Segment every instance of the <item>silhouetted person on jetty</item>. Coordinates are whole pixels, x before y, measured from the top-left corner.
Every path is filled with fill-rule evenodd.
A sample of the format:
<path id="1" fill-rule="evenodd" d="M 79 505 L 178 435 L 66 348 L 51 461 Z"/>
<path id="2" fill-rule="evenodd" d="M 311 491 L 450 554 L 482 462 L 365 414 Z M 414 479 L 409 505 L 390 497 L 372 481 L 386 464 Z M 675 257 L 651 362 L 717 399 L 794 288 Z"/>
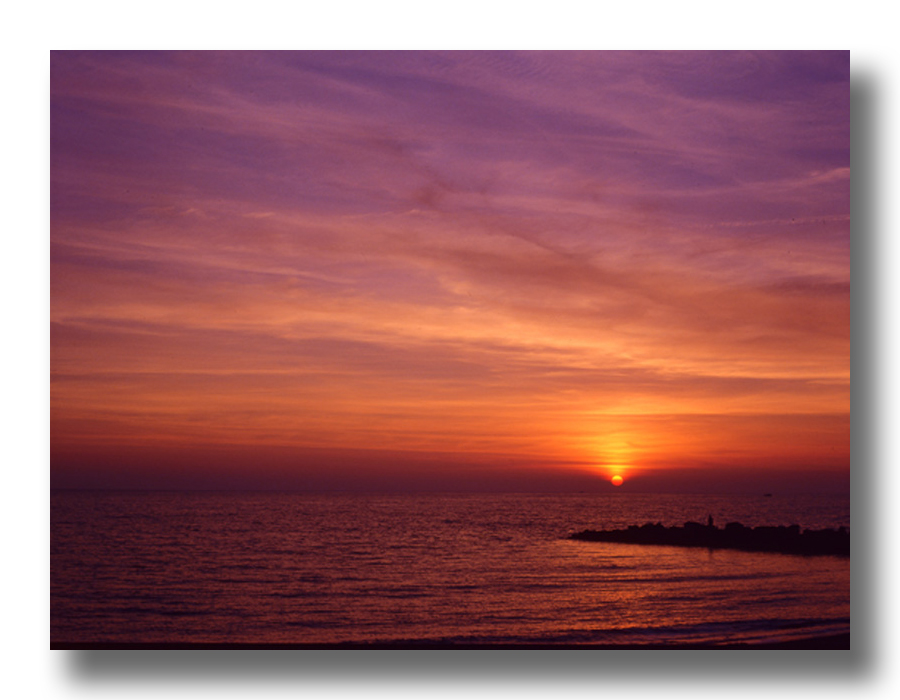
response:
<path id="1" fill-rule="evenodd" d="M 687 522 L 681 527 L 665 527 L 661 523 L 630 526 L 626 529 L 605 531 L 587 530 L 571 535 L 571 539 L 622 543 L 717 548 L 806 555 L 825 555 L 850 556 L 850 532 L 845 528 L 801 531 L 799 525 L 771 527 L 746 527 L 738 522 L 728 522 L 723 530 L 716 527 L 710 514 L 706 526 L 696 522 Z"/>

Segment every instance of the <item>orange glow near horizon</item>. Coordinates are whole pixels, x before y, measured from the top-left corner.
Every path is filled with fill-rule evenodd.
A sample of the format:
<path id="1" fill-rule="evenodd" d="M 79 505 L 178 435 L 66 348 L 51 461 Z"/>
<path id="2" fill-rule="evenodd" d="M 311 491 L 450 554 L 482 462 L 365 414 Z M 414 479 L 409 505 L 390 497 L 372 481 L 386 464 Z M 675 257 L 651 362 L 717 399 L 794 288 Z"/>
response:
<path id="1" fill-rule="evenodd" d="M 843 53 L 727 54 L 727 62 L 693 54 L 393 53 L 52 53 L 51 64 L 51 456 L 54 485 L 125 483 L 167 484 L 172 475 L 197 486 L 215 485 L 219 475 L 337 488 L 364 478 L 398 488 L 417 480 L 454 488 L 494 477 L 513 490 L 566 477 L 565 488 L 588 488 L 599 476 L 628 480 L 630 489 L 692 470 L 719 476 L 718 484 L 758 474 L 761 484 L 787 472 L 816 489 L 820 474 L 849 475 L 849 59 Z"/>

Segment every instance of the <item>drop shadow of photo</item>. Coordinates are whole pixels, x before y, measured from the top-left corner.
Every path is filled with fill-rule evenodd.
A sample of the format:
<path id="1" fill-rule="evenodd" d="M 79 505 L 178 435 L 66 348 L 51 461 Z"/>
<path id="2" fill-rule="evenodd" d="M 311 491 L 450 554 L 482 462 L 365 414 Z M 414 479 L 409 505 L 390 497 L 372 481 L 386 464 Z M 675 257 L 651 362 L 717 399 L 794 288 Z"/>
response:
<path id="1" fill-rule="evenodd" d="M 878 660 L 874 643 L 877 623 L 879 566 L 878 553 L 883 550 L 885 537 L 876 508 L 880 443 L 876 376 L 884 362 L 877 324 L 886 304 L 879 296 L 878 260 L 880 255 L 877 220 L 876 145 L 879 134 L 879 78 L 872 73 L 854 73 L 851 80 L 852 208 L 851 277 L 855 281 L 851 307 L 852 358 L 851 433 L 852 581 L 852 646 L 850 651 L 790 650 L 761 650 L 750 653 L 726 653 L 722 651 L 538 650 L 424 650 L 406 651 L 377 650 L 161 651 L 64 651 L 67 680 L 86 687 L 110 682 L 160 684 L 202 681 L 228 683 L 238 680 L 263 683 L 340 683 L 365 684 L 398 680 L 434 682 L 548 679 L 552 681 L 586 683 L 645 682 L 652 684 L 694 680 L 732 682 L 739 680 L 771 682 L 814 675 L 817 679 L 866 677 L 872 673 Z"/>

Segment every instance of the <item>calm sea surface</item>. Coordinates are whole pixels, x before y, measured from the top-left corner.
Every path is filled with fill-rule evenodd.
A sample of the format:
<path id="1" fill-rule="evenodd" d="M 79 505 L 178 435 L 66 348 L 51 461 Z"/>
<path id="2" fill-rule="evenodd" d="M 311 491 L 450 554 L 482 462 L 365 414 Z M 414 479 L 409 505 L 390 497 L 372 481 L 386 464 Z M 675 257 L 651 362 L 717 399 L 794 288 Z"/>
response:
<path id="1" fill-rule="evenodd" d="M 800 525 L 805 528 L 850 526 L 849 499 L 821 497 L 780 498 L 662 495 L 308 495 L 260 493 L 76 492 L 51 493 L 51 644 L 338 644 L 342 643 L 459 644 L 603 644 L 767 642 L 850 631 L 850 559 L 571 541 L 565 538 L 577 530 L 619 527 L 651 521 L 673 526 L 712 515 L 719 526 L 735 519 L 747 525 Z"/>

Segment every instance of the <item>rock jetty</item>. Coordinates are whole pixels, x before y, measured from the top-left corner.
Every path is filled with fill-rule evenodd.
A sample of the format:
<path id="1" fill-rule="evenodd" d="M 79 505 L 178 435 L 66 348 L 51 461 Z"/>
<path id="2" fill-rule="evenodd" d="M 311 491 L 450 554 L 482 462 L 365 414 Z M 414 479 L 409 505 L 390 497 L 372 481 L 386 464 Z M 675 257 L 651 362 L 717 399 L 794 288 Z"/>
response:
<path id="1" fill-rule="evenodd" d="M 696 522 L 687 522 L 682 526 L 665 527 L 660 523 L 648 523 L 640 526 L 634 525 L 618 530 L 585 530 L 571 535 L 569 539 L 600 542 L 697 547 L 806 555 L 821 555 L 850 556 L 850 534 L 847 528 L 815 530 L 801 530 L 799 525 L 768 527 L 748 527 L 738 522 L 731 522 L 720 528 L 714 525 L 711 520 L 706 525 Z"/>

